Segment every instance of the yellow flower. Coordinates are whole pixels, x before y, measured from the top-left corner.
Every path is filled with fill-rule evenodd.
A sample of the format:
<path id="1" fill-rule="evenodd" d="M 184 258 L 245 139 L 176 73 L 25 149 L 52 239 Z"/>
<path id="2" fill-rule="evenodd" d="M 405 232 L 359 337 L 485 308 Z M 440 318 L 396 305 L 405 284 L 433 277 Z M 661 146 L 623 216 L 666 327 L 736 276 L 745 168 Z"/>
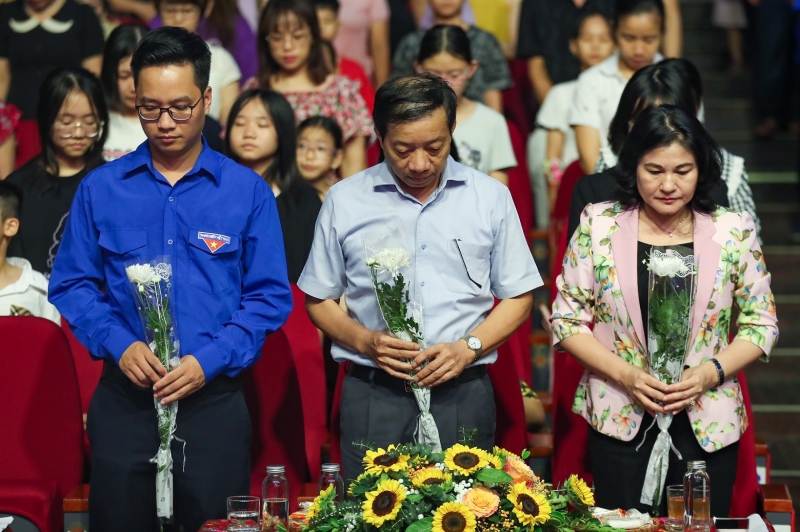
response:
<path id="1" fill-rule="evenodd" d="M 398 481 L 391 479 L 387 479 L 378 483 L 375 490 L 366 493 L 366 499 L 362 505 L 363 515 L 364 521 L 377 527 L 380 527 L 387 521 L 395 520 L 401 508 L 402 502 L 406 497 L 406 490 Z"/>
<path id="2" fill-rule="evenodd" d="M 462 503 L 466 506 L 479 518 L 485 518 L 494 514 L 498 510 L 500 499 L 496 491 L 492 490 L 483 486 L 478 486 L 467 491 L 462 498 Z"/>
<path id="3" fill-rule="evenodd" d="M 432 532 L 475 532 L 476 528 L 476 516 L 463 504 L 455 502 L 448 502 L 440 506 L 434 514 Z"/>
<path id="4" fill-rule="evenodd" d="M 314 518 L 318 515 L 323 503 L 330 499 L 333 494 L 335 485 L 331 484 L 316 497 L 313 502 L 306 515 L 306 519 L 310 520 Z"/>
<path id="5" fill-rule="evenodd" d="M 536 524 L 542 524 L 548 521 L 551 513 L 551 508 L 546 498 L 543 494 L 531 491 L 526 487 L 524 483 L 520 482 L 513 485 L 507 496 L 508 500 L 514 505 L 513 511 L 522 526 L 532 527 Z"/>
<path id="6" fill-rule="evenodd" d="M 484 450 L 468 447 L 461 444 L 456 444 L 446 451 L 444 463 L 449 470 L 464 475 L 469 475 L 487 466 L 488 464 L 487 456 Z"/>
<path id="7" fill-rule="evenodd" d="M 502 470 L 503 468 L 503 463 L 502 458 L 494 454 L 486 453 L 486 458 L 488 462 L 488 465 L 495 469 Z"/>
<path id="8" fill-rule="evenodd" d="M 395 449 L 395 445 L 391 445 L 385 450 L 380 448 L 376 451 L 368 450 L 363 460 L 367 474 L 368 473 L 379 475 L 386 472 L 399 472 L 408 468 L 409 455 L 400 455 L 394 458 L 389 454 Z"/>
<path id="9" fill-rule="evenodd" d="M 575 500 L 580 501 L 580 503 L 587 507 L 594 506 L 595 502 L 593 492 L 583 480 L 573 474 L 566 480 L 566 487 Z"/>
<path id="10" fill-rule="evenodd" d="M 422 488 L 427 486 L 443 484 L 451 481 L 453 476 L 434 467 L 427 467 L 416 472 L 410 477 L 413 485 L 418 488 Z"/>

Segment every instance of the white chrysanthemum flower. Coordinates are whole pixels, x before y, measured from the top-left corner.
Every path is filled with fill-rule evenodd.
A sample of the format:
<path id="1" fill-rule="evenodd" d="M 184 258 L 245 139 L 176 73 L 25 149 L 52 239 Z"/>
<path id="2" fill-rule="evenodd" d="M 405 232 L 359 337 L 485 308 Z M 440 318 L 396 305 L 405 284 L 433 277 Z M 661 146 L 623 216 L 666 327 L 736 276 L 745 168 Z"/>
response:
<path id="1" fill-rule="evenodd" d="M 381 251 L 366 261 L 369 266 L 376 266 L 379 268 L 378 273 L 389 272 L 393 278 L 397 277 L 400 269 L 410 265 L 410 254 L 403 248 L 388 248 Z"/>
<path id="2" fill-rule="evenodd" d="M 677 276 L 682 277 L 689 275 L 692 271 L 694 263 L 694 256 L 690 255 L 684 257 L 673 251 L 669 251 L 665 253 L 655 250 L 650 258 L 649 269 L 657 275 L 663 277 L 673 277 Z"/>
<path id="3" fill-rule="evenodd" d="M 126 273 L 129 281 L 141 285 L 146 285 L 151 284 L 152 280 L 156 275 L 154 268 L 148 264 L 134 264 L 126 268 Z"/>

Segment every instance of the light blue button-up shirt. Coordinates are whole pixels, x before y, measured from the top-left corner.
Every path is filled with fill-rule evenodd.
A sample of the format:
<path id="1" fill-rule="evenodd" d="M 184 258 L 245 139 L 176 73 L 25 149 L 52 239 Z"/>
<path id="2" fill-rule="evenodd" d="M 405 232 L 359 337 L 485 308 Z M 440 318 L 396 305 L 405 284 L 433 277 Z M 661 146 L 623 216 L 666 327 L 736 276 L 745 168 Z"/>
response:
<path id="1" fill-rule="evenodd" d="M 325 200 L 317 221 L 312 249 L 298 284 L 306 294 L 319 299 L 337 299 L 344 294 L 350 316 L 370 330 L 386 330 L 366 262 L 365 238 L 370 240 L 376 233 L 398 231 L 404 235 L 406 249 L 410 252 L 413 271 L 402 271 L 413 285 L 411 298 L 423 305 L 422 329 L 427 345 L 457 340 L 478 326 L 492 310 L 495 296 L 500 299 L 516 297 L 541 286 L 543 282 L 533 260 L 508 188 L 488 176 L 448 158 L 440 184 L 424 204 L 404 192 L 386 163 L 365 170 L 332 187 Z M 378 367 L 369 357 L 333 344 L 332 357 L 339 362 L 349 360 L 363 365 Z M 495 351 L 486 354 L 478 363 L 493 363 L 498 355 Z"/>

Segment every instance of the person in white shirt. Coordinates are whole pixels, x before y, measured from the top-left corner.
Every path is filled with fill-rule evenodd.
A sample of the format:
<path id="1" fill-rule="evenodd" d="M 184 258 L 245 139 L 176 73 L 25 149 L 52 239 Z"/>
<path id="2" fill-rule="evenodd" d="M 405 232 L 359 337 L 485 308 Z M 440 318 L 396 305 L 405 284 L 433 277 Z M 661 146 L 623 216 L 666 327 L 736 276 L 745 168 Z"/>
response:
<path id="1" fill-rule="evenodd" d="M 517 166 L 506 121 L 503 115 L 483 104 L 464 97 L 467 82 L 477 69 L 478 63 L 472 57 L 469 38 L 461 27 L 450 25 L 439 25 L 430 29 L 422 39 L 415 66 L 418 73 L 426 72 L 437 75 L 446 81 L 452 87 L 458 98 L 456 114 L 456 128 L 453 134 L 454 145 L 461 163 L 488 175 L 507 185 L 508 181 L 507 170 Z"/>
<path id="2" fill-rule="evenodd" d="M 61 326 L 60 315 L 54 306 L 47 300 L 48 282 L 44 275 L 33 270 L 29 262 L 23 258 L 7 257 L 7 250 L 12 238 L 16 235 L 19 229 L 19 211 L 21 200 L 21 193 L 13 184 L 0 180 L 0 316 L 33 316 L 48 319 Z"/>
<path id="3" fill-rule="evenodd" d="M 607 59 L 582 73 L 579 77 L 572 104 L 569 111 L 569 123 L 574 129 L 582 168 L 586 174 L 592 174 L 601 148 L 607 145 L 607 134 L 625 85 L 635 72 L 644 67 L 664 59 L 658 51 L 661 45 L 664 28 L 664 6 L 662 0 L 617 0 L 614 25 L 618 51 Z"/>
<path id="4" fill-rule="evenodd" d="M 561 175 L 568 166 L 578 159 L 578 151 L 574 132 L 569 123 L 568 114 L 577 84 L 576 79 L 555 85 L 550 90 L 538 112 L 536 128 L 529 137 L 527 148 L 528 168 L 535 201 L 536 224 L 538 228 L 545 229 L 549 221 L 549 212 Z M 616 50 L 612 34 L 611 22 L 600 11 L 589 11 L 581 14 L 576 22 L 569 48 L 579 61 L 581 71 L 585 71 L 608 58 Z"/>

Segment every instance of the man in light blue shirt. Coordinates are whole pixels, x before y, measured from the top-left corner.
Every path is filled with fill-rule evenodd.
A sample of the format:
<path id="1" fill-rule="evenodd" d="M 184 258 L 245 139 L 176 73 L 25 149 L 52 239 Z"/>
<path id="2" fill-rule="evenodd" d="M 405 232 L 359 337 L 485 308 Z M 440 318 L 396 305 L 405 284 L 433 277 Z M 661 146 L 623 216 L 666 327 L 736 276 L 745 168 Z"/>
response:
<path id="1" fill-rule="evenodd" d="M 460 429 L 477 430 L 476 445 L 490 450 L 494 442 L 495 408 L 492 389 L 485 368 L 497 359 L 497 349 L 524 321 L 531 310 L 533 289 L 543 284 L 533 261 L 508 189 L 488 176 L 455 162 L 449 155 L 455 120 L 456 96 L 447 83 L 436 76 L 420 75 L 387 82 L 377 92 L 374 116 L 376 131 L 387 161 L 351 177 L 331 189 L 319 215 L 311 254 L 298 284 L 307 295 L 306 305 L 313 322 L 333 339 L 332 355 L 336 361 L 350 363 L 341 398 L 341 447 L 345 478 L 354 479 L 363 469 L 363 452 L 351 443 L 368 442 L 381 447 L 413 441 L 419 411 L 407 382 L 411 380 L 431 388 L 431 407 L 443 448 L 457 443 Z M 422 327 L 427 349 L 387 334 L 366 261 L 365 242 L 389 233 L 400 235 L 412 261 L 408 269 L 412 300 L 422 303 Z M 336 301 L 345 295 L 348 311 L 343 311 Z M 494 309 L 494 296 L 501 300 Z"/>

